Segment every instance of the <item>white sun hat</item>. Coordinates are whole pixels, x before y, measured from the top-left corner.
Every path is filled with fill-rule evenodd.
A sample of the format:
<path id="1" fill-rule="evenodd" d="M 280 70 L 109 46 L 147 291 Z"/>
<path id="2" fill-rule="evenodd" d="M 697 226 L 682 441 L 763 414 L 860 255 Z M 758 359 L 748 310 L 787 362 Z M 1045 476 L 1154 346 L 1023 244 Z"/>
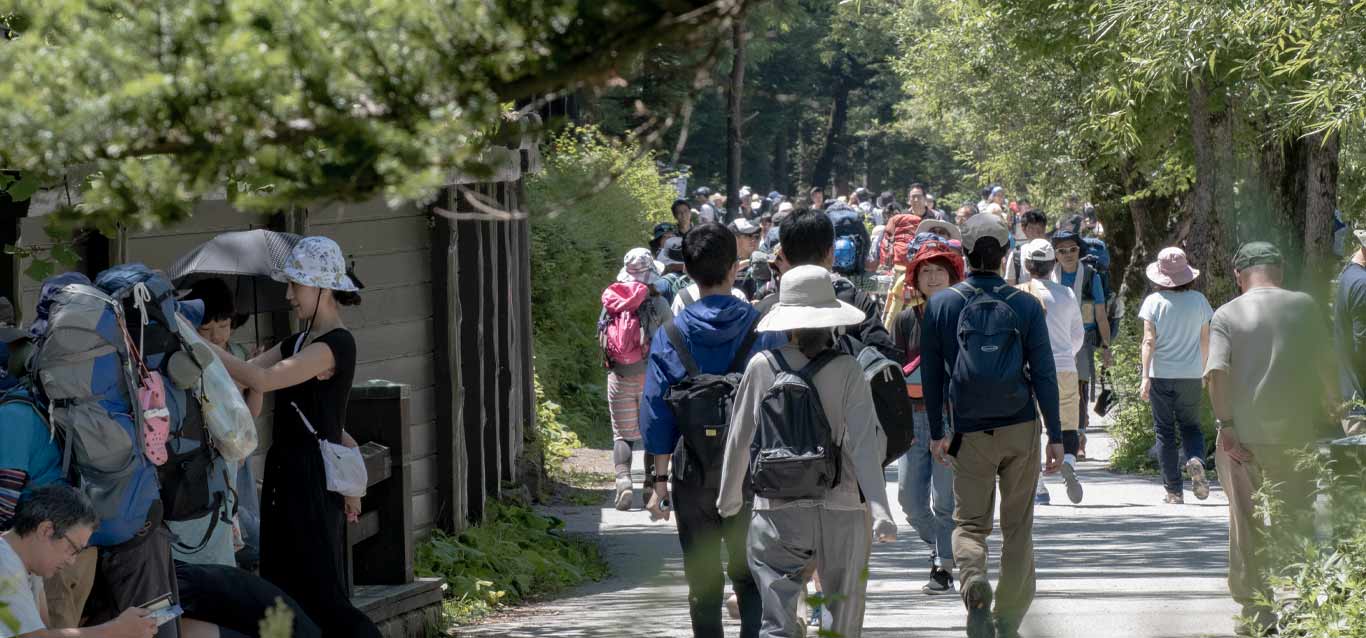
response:
<path id="1" fill-rule="evenodd" d="M 806 265 L 793 268 L 783 274 L 780 282 L 779 301 L 760 321 L 757 330 L 765 332 L 836 327 L 857 324 L 866 318 L 862 310 L 837 298 L 829 271 L 818 266 Z"/>
<path id="2" fill-rule="evenodd" d="M 334 240 L 320 236 L 310 236 L 302 239 L 297 243 L 281 269 L 271 274 L 273 280 L 285 283 L 296 283 L 308 286 L 346 292 L 355 292 L 360 289 L 348 274 L 345 259 L 339 246 Z"/>

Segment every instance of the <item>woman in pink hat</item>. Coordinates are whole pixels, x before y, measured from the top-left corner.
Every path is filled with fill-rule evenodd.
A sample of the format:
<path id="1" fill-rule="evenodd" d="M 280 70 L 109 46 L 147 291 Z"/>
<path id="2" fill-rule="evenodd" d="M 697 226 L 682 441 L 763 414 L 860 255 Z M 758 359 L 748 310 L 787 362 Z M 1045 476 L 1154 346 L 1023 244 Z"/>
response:
<path id="1" fill-rule="evenodd" d="M 1143 380 L 1140 391 L 1142 398 L 1151 403 L 1156 437 L 1160 447 L 1159 457 L 1166 493 L 1165 503 L 1183 504 L 1183 467 L 1190 476 L 1194 495 L 1202 500 L 1208 497 L 1209 487 L 1205 471 L 1205 445 L 1200 426 L 1201 380 L 1209 348 L 1210 326 L 1213 310 L 1204 295 L 1192 287 L 1200 273 L 1189 265 L 1186 254 L 1181 248 L 1169 247 L 1159 253 L 1157 261 L 1147 266 L 1146 275 L 1157 289 L 1144 300 L 1139 315 L 1144 327 L 1141 355 Z M 1178 446 L 1177 430 L 1182 441 Z"/>

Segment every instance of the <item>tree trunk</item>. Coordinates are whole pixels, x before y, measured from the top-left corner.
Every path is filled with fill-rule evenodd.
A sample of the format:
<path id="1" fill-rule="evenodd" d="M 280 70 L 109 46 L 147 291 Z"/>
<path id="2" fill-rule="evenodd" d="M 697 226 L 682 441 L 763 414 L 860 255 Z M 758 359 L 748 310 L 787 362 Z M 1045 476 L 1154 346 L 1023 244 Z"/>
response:
<path id="1" fill-rule="evenodd" d="M 681 115 L 682 119 L 678 137 L 674 147 L 671 164 L 677 166 L 686 147 L 690 131 L 690 126 L 695 103 L 692 99 L 688 99 L 683 105 Z"/>
<path id="2" fill-rule="evenodd" d="M 1129 302 L 1136 302 L 1148 287 L 1145 271 L 1146 265 L 1154 260 L 1161 249 L 1171 244 L 1172 237 L 1168 229 L 1173 202 L 1171 197 L 1132 197 L 1137 193 L 1149 187 L 1148 181 L 1132 159 L 1127 159 L 1123 168 L 1123 184 L 1125 195 L 1131 198 L 1127 206 L 1132 221 L 1133 233 L 1133 243 L 1130 249 L 1120 292 Z"/>
<path id="3" fill-rule="evenodd" d="M 1237 294 L 1231 271 L 1231 253 L 1227 230 L 1233 227 L 1235 214 L 1233 181 L 1234 172 L 1231 107 L 1220 86 L 1210 87 L 1207 78 L 1199 77 L 1192 80 L 1188 93 L 1192 140 L 1195 158 L 1196 180 L 1189 202 L 1188 226 L 1181 239 L 1191 263 L 1203 272 L 1200 283 L 1213 305 L 1218 306 Z"/>
<path id="4" fill-rule="evenodd" d="M 847 126 L 849 98 L 851 89 L 843 79 L 836 81 L 832 112 L 823 147 L 814 167 L 811 186 L 824 188 L 830 184 L 837 155 L 844 150 L 843 140 Z"/>
<path id="5" fill-rule="evenodd" d="M 1305 145 L 1306 186 L 1305 191 L 1305 218 L 1303 240 L 1305 255 L 1305 276 L 1303 288 L 1321 300 L 1327 300 L 1329 282 L 1335 261 L 1332 251 L 1332 237 L 1334 213 L 1337 206 L 1337 190 L 1340 142 L 1338 134 L 1334 133 L 1325 138 L 1321 133 L 1307 136 L 1301 140 Z"/>
<path id="6" fill-rule="evenodd" d="M 741 131 L 743 119 L 742 115 L 742 98 L 745 64 L 745 35 L 744 14 L 743 10 L 732 19 L 732 34 L 733 58 L 728 93 L 727 156 L 727 209 L 729 219 L 739 218 L 741 207 L 748 204 L 740 202 L 742 147 Z"/>
<path id="7" fill-rule="evenodd" d="M 774 146 L 772 168 L 772 177 L 770 189 L 786 194 L 792 195 L 788 182 L 789 168 L 789 149 L 794 127 L 788 126 L 782 126 L 774 133 Z"/>

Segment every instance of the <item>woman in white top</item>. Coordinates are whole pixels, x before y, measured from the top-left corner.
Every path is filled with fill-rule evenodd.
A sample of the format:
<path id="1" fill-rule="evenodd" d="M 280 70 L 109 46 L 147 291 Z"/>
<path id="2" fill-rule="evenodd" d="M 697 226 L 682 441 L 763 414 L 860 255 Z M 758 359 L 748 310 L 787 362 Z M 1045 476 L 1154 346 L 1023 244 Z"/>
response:
<path id="1" fill-rule="evenodd" d="M 1159 458 L 1166 490 L 1165 503 L 1183 504 L 1182 458 L 1192 482 L 1193 493 L 1200 500 L 1207 498 L 1209 491 L 1204 462 L 1205 446 L 1200 426 L 1201 380 L 1209 349 L 1210 326 L 1213 310 L 1204 295 L 1191 288 L 1200 272 L 1191 267 L 1183 250 L 1170 246 L 1159 253 L 1158 260 L 1147 267 L 1146 274 L 1157 289 L 1144 300 L 1139 315 L 1143 322 L 1141 397 L 1151 402 L 1155 433 L 1160 447 Z M 1181 442 L 1176 439 L 1179 429 Z"/>

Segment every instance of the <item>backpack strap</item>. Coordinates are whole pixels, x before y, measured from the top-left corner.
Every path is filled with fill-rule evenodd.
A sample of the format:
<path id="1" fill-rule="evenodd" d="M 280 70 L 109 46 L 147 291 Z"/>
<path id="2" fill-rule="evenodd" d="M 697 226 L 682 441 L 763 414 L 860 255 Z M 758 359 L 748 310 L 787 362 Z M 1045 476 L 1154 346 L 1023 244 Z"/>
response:
<path id="1" fill-rule="evenodd" d="M 842 353 L 838 350 L 834 348 L 829 348 L 819 354 L 805 365 L 802 369 L 795 373 L 802 378 L 810 385 L 814 386 L 813 380 L 815 375 L 829 363 Z"/>
<path id="2" fill-rule="evenodd" d="M 675 321 L 667 321 L 664 326 L 667 337 L 673 346 L 685 368 L 688 378 L 694 377 L 702 374 L 686 345 L 681 332 L 677 326 Z"/>
<path id="3" fill-rule="evenodd" d="M 749 360 L 754 344 L 757 340 L 758 335 L 757 326 L 759 319 L 757 317 L 736 352 L 726 371 L 729 372 L 737 372 L 742 370 Z"/>
<path id="4" fill-rule="evenodd" d="M 696 301 L 690 291 L 690 287 L 685 287 L 679 290 L 679 296 L 683 301 L 684 306 L 690 305 Z"/>
<path id="5" fill-rule="evenodd" d="M 947 289 L 956 293 L 966 301 L 971 301 L 971 299 L 982 292 L 981 290 L 973 286 L 965 281 L 950 287 Z"/>

